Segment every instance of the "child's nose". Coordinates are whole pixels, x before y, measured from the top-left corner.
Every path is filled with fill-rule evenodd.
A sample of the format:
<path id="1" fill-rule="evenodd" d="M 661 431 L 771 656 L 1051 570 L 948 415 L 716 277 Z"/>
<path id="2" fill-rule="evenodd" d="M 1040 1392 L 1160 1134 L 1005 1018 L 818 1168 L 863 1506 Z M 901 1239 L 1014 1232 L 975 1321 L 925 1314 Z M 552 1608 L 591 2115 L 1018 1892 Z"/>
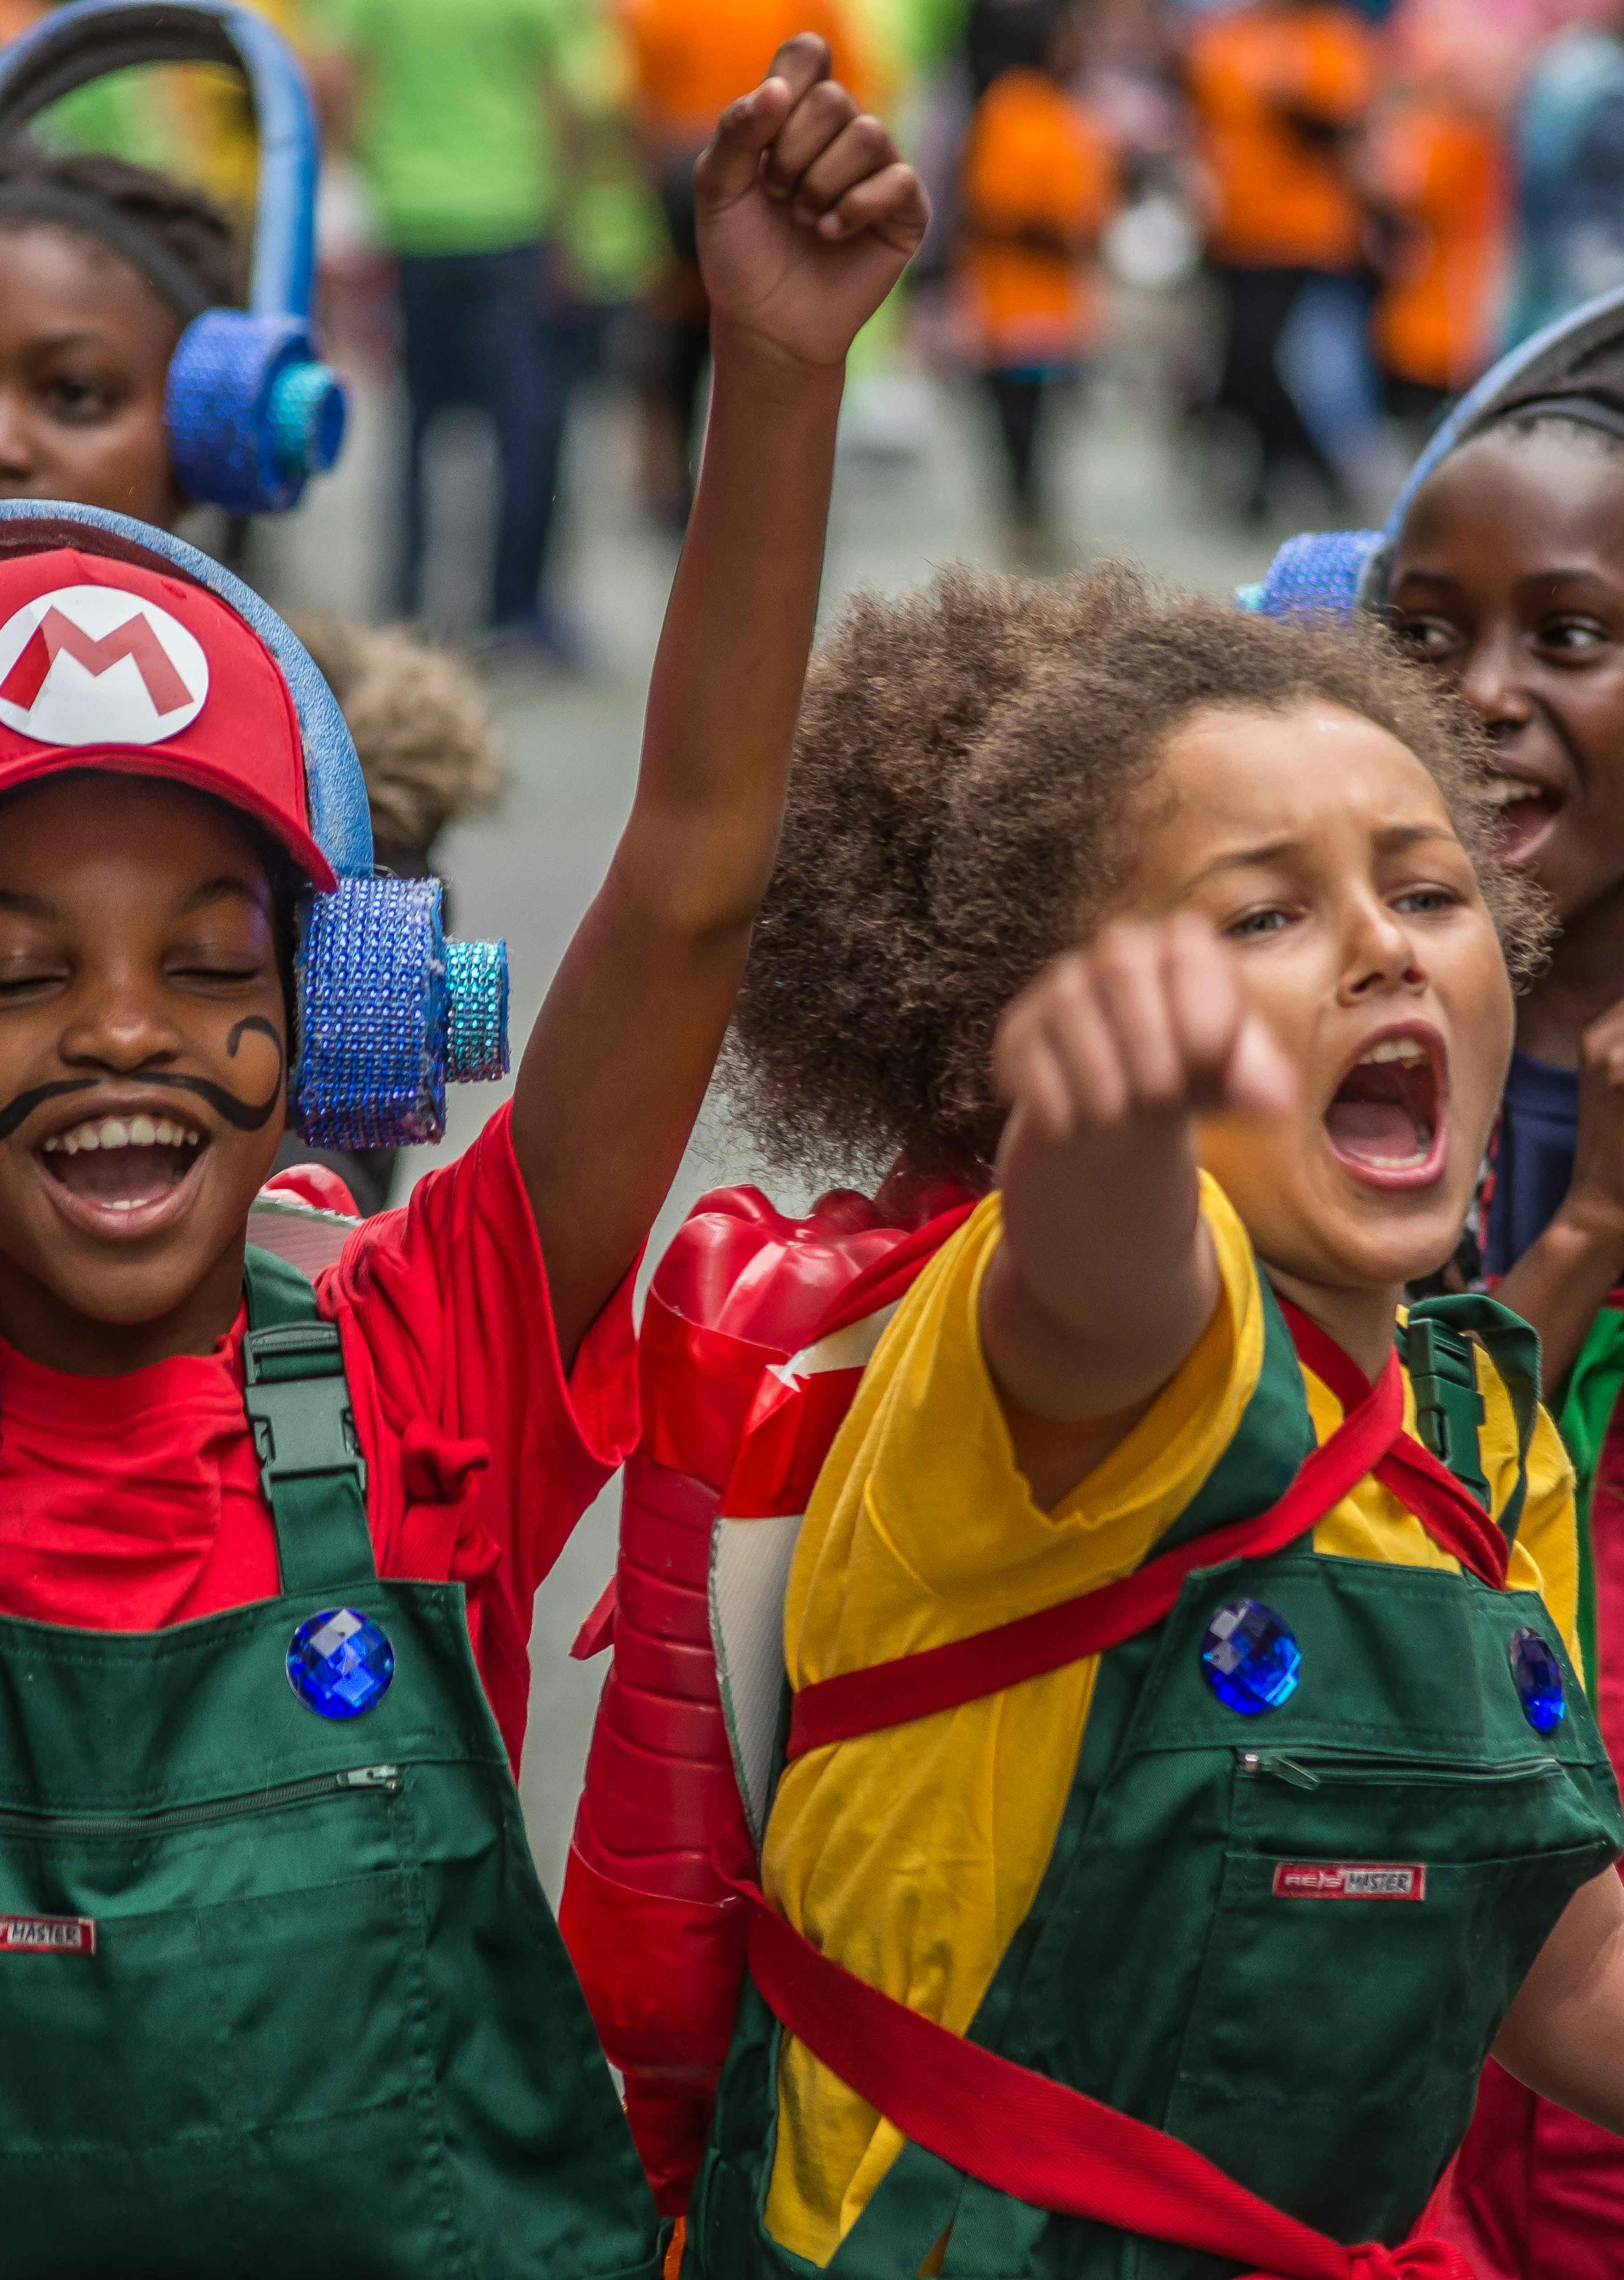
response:
<path id="1" fill-rule="evenodd" d="M 93 1066 L 127 1075 L 173 1059 L 181 1051 L 181 1039 L 158 1009 L 135 994 L 121 993 L 105 999 L 69 1025 L 64 1033 L 59 1048 L 62 1059 L 70 1066 Z"/>
<path id="2" fill-rule="evenodd" d="M 39 458 L 30 417 L 19 390 L 7 386 L 0 386 L 0 480 L 26 481 L 36 472 Z"/>
<path id="3" fill-rule="evenodd" d="M 1351 920 L 1342 995 L 1350 1004 L 1385 989 L 1418 987 L 1427 977 L 1410 933 L 1379 897 L 1360 902 Z"/>
<path id="4" fill-rule="evenodd" d="M 1492 635 L 1475 643 L 1468 653 L 1459 683 L 1462 697 L 1488 728 L 1505 729 L 1523 726 L 1531 716 L 1532 705 L 1524 681 L 1520 647 L 1506 636 Z"/>

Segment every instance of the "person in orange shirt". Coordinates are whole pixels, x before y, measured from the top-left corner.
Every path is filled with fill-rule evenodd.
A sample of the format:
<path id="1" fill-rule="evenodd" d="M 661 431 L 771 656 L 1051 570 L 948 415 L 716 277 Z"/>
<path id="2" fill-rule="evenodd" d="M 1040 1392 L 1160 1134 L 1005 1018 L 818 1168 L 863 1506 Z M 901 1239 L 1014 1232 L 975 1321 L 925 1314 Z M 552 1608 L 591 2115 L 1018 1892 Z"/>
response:
<path id="1" fill-rule="evenodd" d="M 1374 91 L 1374 50 L 1371 31 L 1351 8 L 1335 0 L 1250 0 L 1250 4 L 1204 20 L 1187 51 L 1186 73 L 1207 201 L 1207 260 L 1224 302 L 1226 339 L 1216 405 L 1243 421 L 1255 435 L 1258 464 L 1250 506 L 1262 512 L 1274 473 L 1292 461 L 1315 468 L 1335 498 L 1343 481 L 1321 436 L 1314 434 L 1281 373 L 1280 348 L 1306 287 L 1320 279 L 1356 280 L 1363 264 L 1363 214 L 1352 178 L 1352 152 Z M 1347 322 L 1361 322 L 1350 293 Z"/>
<path id="2" fill-rule="evenodd" d="M 1012 61 L 988 86 L 971 118 L 961 170 L 957 292 L 958 322 L 967 357 L 981 371 L 997 414 L 1019 534 L 1041 543 L 1047 525 L 1039 445 L 1045 409 L 1057 384 L 1076 376 L 1092 343 L 1097 308 L 1089 259 L 1116 195 L 1117 166 L 1111 139 L 1066 85 L 1080 62 L 1079 10 L 1054 0 L 1020 0 L 1003 11 L 1004 43 Z"/>
<path id="3" fill-rule="evenodd" d="M 1510 227 L 1510 167 L 1505 126 L 1520 77 L 1518 47 L 1465 0 L 1405 0 L 1388 33 L 1399 78 L 1373 116 L 1366 150 L 1366 180 L 1383 244 L 1373 335 L 1389 407 L 1400 418 L 1428 429 L 1447 401 L 1478 377 L 1494 351 Z"/>
<path id="4" fill-rule="evenodd" d="M 1374 337 L 1390 407 L 1398 416 L 1430 428 L 1443 406 L 1482 372 L 1494 346 L 1494 318 L 1505 245 L 1506 173 L 1501 135 L 1493 121 L 1422 101 L 1403 101 L 1383 124 L 1376 149 L 1377 186 L 1393 235 L 1374 316 Z"/>
<path id="5" fill-rule="evenodd" d="M 726 106 L 758 80 L 776 49 L 798 32 L 817 33 L 829 44 L 832 77 L 867 101 L 870 77 L 843 0 L 619 0 L 619 12 L 631 47 L 637 125 L 670 241 L 670 259 L 647 300 L 643 344 L 644 491 L 658 519 L 685 528 L 692 494 L 699 397 L 709 355 L 709 312 L 697 260 L 693 166 Z"/>

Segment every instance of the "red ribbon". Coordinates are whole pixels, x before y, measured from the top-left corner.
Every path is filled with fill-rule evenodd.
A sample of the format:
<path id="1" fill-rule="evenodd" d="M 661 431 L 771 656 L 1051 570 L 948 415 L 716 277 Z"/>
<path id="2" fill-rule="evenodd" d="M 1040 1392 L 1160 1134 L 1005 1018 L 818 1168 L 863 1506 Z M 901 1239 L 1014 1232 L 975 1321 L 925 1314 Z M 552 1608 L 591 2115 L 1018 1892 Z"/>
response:
<path id="1" fill-rule="evenodd" d="M 1397 2247 L 1341 2245 L 1262 2199 L 1182 2140 L 967 2040 L 870 1985 L 821 1953 L 781 1916 L 754 1883 L 730 1880 L 750 1906 L 749 1956 L 752 1981 L 775 2016 L 820 2062 L 909 2138 L 964 2173 L 1032 2206 L 1111 2225 L 1128 2233 L 1244 2262 L 1264 2257 L 1250 2280 L 1474 2280 L 1465 2260 L 1442 2241 L 1418 2238 Z"/>

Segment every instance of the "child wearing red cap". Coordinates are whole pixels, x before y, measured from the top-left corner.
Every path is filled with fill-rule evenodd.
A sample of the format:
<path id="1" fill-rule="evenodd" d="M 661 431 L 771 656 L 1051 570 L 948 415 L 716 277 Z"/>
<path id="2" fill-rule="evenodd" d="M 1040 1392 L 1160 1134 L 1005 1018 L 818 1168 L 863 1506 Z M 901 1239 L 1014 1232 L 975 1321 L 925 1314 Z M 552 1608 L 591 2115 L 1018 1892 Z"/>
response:
<path id="1" fill-rule="evenodd" d="M 199 191 L 102 152 L 54 151 L 14 137 L 0 152 L 0 497 L 62 498 L 132 515 L 170 530 L 183 526 L 193 511 L 176 474 L 165 407 L 170 366 L 185 327 L 204 309 L 238 306 L 243 293 L 232 222 Z M 418 643 L 403 631 L 301 613 L 295 626 L 347 713 L 367 783 L 378 864 L 404 877 L 436 872 L 435 843 L 446 826 L 493 795 L 499 782 L 488 712 L 474 677 L 450 655 Z M 387 1199 L 395 1152 L 382 1147 L 317 1152 L 289 1139 L 283 1162 L 320 1158 L 343 1177 L 361 1210 L 380 1209 Z"/>
<path id="2" fill-rule="evenodd" d="M 315 766 L 311 714 L 330 700 L 267 612 L 159 534 L 76 509 L 0 522 L 0 2217 L 8 2276 L 147 2269 L 203 2279 L 333 2252 L 367 2274 L 652 2277 L 660 2245 L 628 2137 L 531 1868 L 509 1769 L 522 1743 L 530 1598 L 563 1540 L 631 1438 L 629 1276 L 707 1084 L 767 876 L 816 589 L 845 350 L 918 243 L 926 212 L 917 181 L 802 38 L 723 119 L 697 173 L 717 378 L 704 476 L 656 666 L 639 792 L 608 875 L 551 985 L 507 1107 L 465 1156 L 358 1235 L 315 1287 L 244 1244 L 247 1215 L 281 1138 L 295 1058 L 372 1052 L 371 1033 L 312 1036 L 311 940 L 363 825 L 359 787 Z"/>

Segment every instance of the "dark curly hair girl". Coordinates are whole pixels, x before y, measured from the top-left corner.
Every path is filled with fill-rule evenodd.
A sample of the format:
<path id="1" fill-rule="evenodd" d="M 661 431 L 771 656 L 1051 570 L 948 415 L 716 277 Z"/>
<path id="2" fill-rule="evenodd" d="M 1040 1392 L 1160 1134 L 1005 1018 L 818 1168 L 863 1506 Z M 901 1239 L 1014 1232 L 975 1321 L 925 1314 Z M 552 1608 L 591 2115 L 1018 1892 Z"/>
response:
<path id="1" fill-rule="evenodd" d="M 184 320 L 204 307 L 238 304 L 243 295 L 242 256 L 230 220 L 206 196 L 167 178 L 104 153 L 56 150 L 21 136 L 0 146 L 0 226 L 26 227 L 30 221 L 54 220 L 104 243 L 142 273 Z"/>
<path id="2" fill-rule="evenodd" d="M 815 656 L 808 676 L 779 865 L 759 922 L 725 1064 L 743 1125 L 774 1166 L 817 1178 L 878 1176 L 900 1154 L 912 1170 L 986 1183 L 1004 1117 L 989 1074 L 993 1031 L 1003 1008 L 1051 957 L 1099 922 L 1132 860 L 1123 828 L 1130 796 L 1146 780 L 1167 736 L 1191 713 L 1211 705 L 1280 710 L 1317 697 L 1371 720 L 1409 747 L 1437 782 L 1478 874 L 1515 979 L 1536 961 L 1546 928 L 1532 891 L 1491 862 L 1481 732 L 1462 707 L 1402 656 L 1383 629 L 1267 622 L 1217 602 L 1158 589 L 1126 566 L 1040 583 L 949 568 L 924 592 L 898 600 L 859 597 Z"/>

